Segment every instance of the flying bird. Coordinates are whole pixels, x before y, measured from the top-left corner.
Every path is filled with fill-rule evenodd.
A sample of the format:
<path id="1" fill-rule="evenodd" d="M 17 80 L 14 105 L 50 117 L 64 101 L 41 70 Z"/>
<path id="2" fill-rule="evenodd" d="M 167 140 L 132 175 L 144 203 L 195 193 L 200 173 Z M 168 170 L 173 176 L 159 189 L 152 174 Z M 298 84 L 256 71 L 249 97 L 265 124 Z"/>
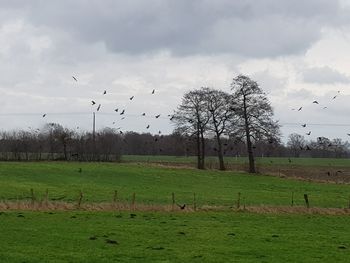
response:
<path id="1" fill-rule="evenodd" d="M 160 113 L 159 115 L 156 115 L 155 118 L 159 118 L 160 117 Z"/>
<path id="2" fill-rule="evenodd" d="M 104 90 L 103 95 L 105 95 L 107 93 L 106 90 Z"/>
<path id="3" fill-rule="evenodd" d="M 72 77 L 77 83 L 77 78 L 73 76 Z"/>
<path id="4" fill-rule="evenodd" d="M 155 92 L 155 89 L 153 89 L 152 94 L 156 93 Z"/>
<path id="5" fill-rule="evenodd" d="M 145 116 L 147 114 L 143 113 L 142 112 L 142 116 Z"/>
<path id="6" fill-rule="evenodd" d="M 311 131 L 310 130 L 307 134 L 306 132 L 306 135 L 311 135 Z"/>
<path id="7" fill-rule="evenodd" d="M 95 106 L 96 102 L 92 100 L 92 102 L 91 100 L 93 106 L 94 104 Z"/>
<path id="8" fill-rule="evenodd" d="M 124 120 L 125 118 L 126 117 L 122 117 L 121 120 Z"/>
<path id="9" fill-rule="evenodd" d="M 316 101 L 314 101 L 311 103 L 318 104 L 319 104 L 318 101 L 314 100 Z"/>
<path id="10" fill-rule="evenodd" d="M 302 107 L 301 107 L 297 110 L 300 111 L 302 110 Z"/>
<path id="11" fill-rule="evenodd" d="M 99 104 L 97 108 L 97 111 L 99 111 L 101 107 L 101 104 Z"/>
<path id="12" fill-rule="evenodd" d="M 113 111 L 118 112 L 119 109 L 117 108 Z"/>
<path id="13" fill-rule="evenodd" d="M 348 136 L 350 136 L 350 133 L 347 133 Z"/>
<path id="14" fill-rule="evenodd" d="M 46 115 L 47 114 L 43 114 L 42 117 L 44 118 Z"/>
<path id="15" fill-rule="evenodd" d="M 332 99 L 334 99 L 332 100 L 336 99 L 337 95 L 335 95 Z"/>
<path id="16" fill-rule="evenodd" d="M 150 127 L 150 125 L 147 125 L 146 129 L 149 129 Z"/>
<path id="17" fill-rule="evenodd" d="M 300 126 L 305 127 L 306 127 L 306 124 L 303 124 Z"/>
<path id="18" fill-rule="evenodd" d="M 120 114 L 121 115 L 123 115 L 125 112 L 124 108 Z"/>
<path id="19" fill-rule="evenodd" d="M 133 100 L 134 96 L 133 96 L 128 99 Z"/>
<path id="20" fill-rule="evenodd" d="M 323 108 L 323 109 L 327 109 L 329 107 L 326 106 L 324 107 Z"/>

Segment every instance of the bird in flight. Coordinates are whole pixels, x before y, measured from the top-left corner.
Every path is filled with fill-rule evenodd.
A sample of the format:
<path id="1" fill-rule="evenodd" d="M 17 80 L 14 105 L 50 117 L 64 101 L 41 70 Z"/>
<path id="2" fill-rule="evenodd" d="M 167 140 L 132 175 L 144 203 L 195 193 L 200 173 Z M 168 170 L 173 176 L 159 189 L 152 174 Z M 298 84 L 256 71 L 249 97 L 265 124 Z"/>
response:
<path id="1" fill-rule="evenodd" d="M 117 108 L 116 107 L 115 112 L 118 112 L 119 109 Z"/>
<path id="2" fill-rule="evenodd" d="M 128 99 L 133 100 L 134 96 L 133 96 Z"/>
<path id="3" fill-rule="evenodd" d="M 101 107 L 101 104 L 99 104 L 97 108 L 97 111 L 99 111 Z"/>
<path id="4" fill-rule="evenodd" d="M 125 112 L 124 108 L 120 114 L 121 115 L 123 115 Z"/>
<path id="5" fill-rule="evenodd" d="M 326 106 L 324 107 L 323 108 L 323 109 L 327 109 L 329 107 Z"/>
<path id="6" fill-rule="evenodd" d="M 300 126 L 305 127 L 306 127 L 306 124 L 303 124 Z"/>
<path id="7" fill-rule="evenodd" d="M 44 118 L 46 115 L 47 114 L 43 114 L 42 117 Z"/>
<path id="8" fill-rule="evenodd" d="M 92 102 L 91 100 L 93 106 L 94 104 L 95 106 L 96 102 L 92 100 Z"/>
<path id="9" fill-rule="evenodd" d="M 334 99 L 332 100 L 336 99 L 337 95 L 335 95 L 332 99 Z"/>
<path id="10" fill-rule="evenodd" d="M 301 107 L 297 110 L 300 111 L 302 110 L 302 107 Z"/>
<path id="11" fill-rule="evenodd" d="M 150 125 L 147 125 L 146 129 L 149 129 L 150 127 Z"/>
<path id="12" fill-rule="evenodd" d="M 155 92 L 155 89 L 153 89 L 152 94 L 156 93 Z"/>
<path id="13" fill-rule="evenodd" d="M 143 113 L 142 112 L 142 116 L 145 116 L 147 114 Z"/>
<path id="14" fill-rule="evenodd" d="M 126 117 L 122 117 L 121 120 L 124 120 L 125 118 Z"/>
<path id="15" fill-rule="evenodd" d="M 306 135 L 311 135 L 311 131 L 310 130 L 307 134 L 306 132 Z"/>
<path id="16" fill-rule="evenodd" d="M 155 118 L 159 118 L 160 117 L 160 113 L 159 115 L 156 115 Z"/>
<path id="17" fill-rule="evenodd" d="M 314 100 L 316 101 L 313 101 L 314 104 L 319 104 L 318 101 Z"/>
<path id="18" fill-rule="evenodd" d="M 348 136 L 350 136 L 350 133 L 347 133 Z"/>
<path id="19" fill-rule="evenodd" d="M 103 95 L 105 95 L 107 93 L 106 90 L 104 90 Z"/>
<path id="20" fill-rule="evenodd" d="M 73 76 L 72 77 L 77 83 L 77 78 Z"/>

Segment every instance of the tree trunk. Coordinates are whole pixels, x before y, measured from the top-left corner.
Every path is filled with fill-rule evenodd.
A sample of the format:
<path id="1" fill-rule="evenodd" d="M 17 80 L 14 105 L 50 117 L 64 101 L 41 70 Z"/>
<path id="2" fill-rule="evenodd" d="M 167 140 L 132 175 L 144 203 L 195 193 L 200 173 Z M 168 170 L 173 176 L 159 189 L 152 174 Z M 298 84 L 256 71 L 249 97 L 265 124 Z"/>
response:
<path id="1" fill-rule="evenodd" d="M 224 163 L 224 161 L 222 149 L 222 144 L 221 139 L 219 134 L 218 133 L 216 134 L 218 146 L 218 153 L 219 165 L 219 169 L 222 170 L 226 170 Z"/>
<path id="2" fill-rule="evenodd" d="M 247 112 L 246 99 L 244 96 L 243 102 L 244 106 L 243 104 L 245 127 L 246 135 L 247 147 L 249 162 L 249 173 L 256 173 L 255 168 L 254 157 L 252 147 L 250 132 L 249 126 Z"/>

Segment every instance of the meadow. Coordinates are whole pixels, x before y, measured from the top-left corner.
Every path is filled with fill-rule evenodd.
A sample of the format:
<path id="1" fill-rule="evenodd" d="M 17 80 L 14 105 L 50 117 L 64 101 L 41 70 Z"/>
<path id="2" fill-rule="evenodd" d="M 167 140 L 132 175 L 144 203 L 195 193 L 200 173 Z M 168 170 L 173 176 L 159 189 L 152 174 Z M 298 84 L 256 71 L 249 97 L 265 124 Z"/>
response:
<path id="1" fill-rule="evenodd" d="M 47 162 L 0 162 L 0 173 L 0 262 L 349 262 L 350 236 L 348 229 L 350 218 L 348 213 L 350 185 L 309 182 L 259 174 L 255 175 L 235 171 L 199 170 L 187 167 L 167 166 L 154 162 L 138 162 L 110 163 Z M 82 207 L 55 210 L 44 206 L 24 209 L 6 206 L 11 203 L 31 202 L 31 188 L 35 196 L 35 203 L 40 203 L 48 190 L 48 203 L 62 202 L 75 205 L 79 199 L 79 193 L 83 192 Z M 292 194 L 294 208 L 305 207 L 304 196 L 306 192 L 310 198 L 310 212 L 294 213 L 268 212 L 250 212 L 249 207 L 291 207 Z M 129 206 L 134 192 L 136 204 L 147 206 L 171 206 L 173 192 L 177 203 L 187 205 L 184 210 L 166 211 L 159 209 L 147 211 Z M 117 207 L 103 211 L 92 211 L 83 205 L 112 203 L 116 190 L 118 194 L 117 202 L 127 204 L 121 209 Z M 343 215 L 313 214 L 312 209 L 317 208 L 336 208 L 347 213 Z M 241 193 L 241 205 L 248 209 L 236 210 L 238 192 Z M 194 194 L 195 192 L 197 210 L 193 211 Z M 347 160 L 342 160 L 344 168 Z"/>

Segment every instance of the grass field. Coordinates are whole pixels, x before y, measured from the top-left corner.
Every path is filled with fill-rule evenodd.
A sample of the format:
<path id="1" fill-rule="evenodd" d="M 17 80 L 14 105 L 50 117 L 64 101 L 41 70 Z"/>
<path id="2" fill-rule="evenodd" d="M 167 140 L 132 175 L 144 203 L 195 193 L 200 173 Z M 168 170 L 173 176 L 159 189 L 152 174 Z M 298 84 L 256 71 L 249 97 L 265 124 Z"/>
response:
<path id="1" fill-rule="evenodd" d="M 0 262 L 7 262 L 350 262 L 350 233 L 347 228 L 350 223 L 350 217 L 324 216 L 277 215 L 265 215 L 242 213 L 206 213 L 202 212 L 194 213 L 145 213 L 137 212 L 133 215 L 126 212 L 121 213 L 61 212 L 50 213 L 36 212 L 5 212 L 0 215 Z"/>
<path id="2" fill-rule="evenodd" d="M 289 166 L 295 165 L 299 166 L 320 167 L 350 167 L 350 159 L 326 158 L 304 158 L 264 157 L 257 157 L 256 160 L 257 165 L 265 165 L 274 166 L 278 165 Z M 168 156 L 132 155 L 123 155 L 121 159 L 125 162 L 148 162 L 169 163 L 192 164 L 194 165 L 196 162 L 196 156 L 183 157 L 185 156 Z M 225 162 L 228 164 L 239 165 L 248 163 L 248 159 L 245 157 L 225 157 Z M 206 164 L 214 163 L 218 163 L 217 157 L 209 156 L 211 157 L 206 157 Z M 288 162 L 290 158 L 291 162 Z"/>
<path id="3" fill-rule="evenodd" d="M 238 192 L 242 194 L 241 203 L 250 206 L 268 205 L 273 206 L 290 206 L 292 191 L 294 195 L 294 205 L 304 206 L 303 194 L 307 192 L 312 207 L 329 207 L 344 208 L 349 206 L 350 185 L 307 182 L 269 176 L 247 174 L 230 171 L 204 170 L 170 167 L 144 163 L 124 163 L 0 162 L 0 194 L 1 204 L 30 199 L 30 189 L 34 189 L 37 200 L 41 200 L 48 188 L 50 201 L 57 200 L 76 204 L 80 190 L 84 193 L 83 204 L 112 202 L 114 190 L 118 191 L 119 201 L 130 203 L 132 193 L 136 193 L 136 203 L 148 205 L 171 205 L 171 192 L 174 192 L 177 202 L 192 207 L 193 193 L 196 193 L 198 212 L 183 211 L 173 212 L 117 211 L 113 212 L 101 211 L 27 211 L 3 209 L 0 213 L 0 262 L 350 262 L 350 233 L 348 229 L 350 216 L 326 215 L 234 212 L 229 208 L 235 205 Z M 207 205 L 227 207 L 219 211 L 206 212 L 200 208 Z"/>
<path id="4" fill-rule="evenodd" d="M 83 202 L 108 202 L 112 200 L 114 191 L 117 190 L 120 199 L 126 201 L 130 200 L 132 194 L 136 192 L 136 202 L 147 204 L 171 204 L 171 192 L 175 193 L 177 202 L 191 204 L 193 199 L 193 193 L 196 193 L 198 205 L 216 205 L 233 206 L 236 200 L 239 191 L 242 195 L 242 201 L 247 205 L 262 205 L 287 206 L 291 204 L 291 196 L 293 191 L 295 205 L 304 205 L 303 193 L 308 193 L 311 206 L 326 207 L 347 207 L 349 201 L 350 185 L 325 184 L 283 179 L 271 176 L 251 175 L 244 173 L 237 173 L 230 171 L 222 172 L 214 170 L 199 171 L 195 169 L 169 168 L 143 164 L 86 163 L 61 163 L 57 162 L 37 163 L 10 163 L 0 163 L 0 199 L 5 200 L 29 199 L 30 195 L 30 189 L 33 188 L 37 198 L 41 198 L 48 188 L 50 199 L 60 199 L 71 202 L 77 200 L 79 191 L 83 191 L 84 197 Z M 77 171 L 81 168 L 82 172 Z"/>

